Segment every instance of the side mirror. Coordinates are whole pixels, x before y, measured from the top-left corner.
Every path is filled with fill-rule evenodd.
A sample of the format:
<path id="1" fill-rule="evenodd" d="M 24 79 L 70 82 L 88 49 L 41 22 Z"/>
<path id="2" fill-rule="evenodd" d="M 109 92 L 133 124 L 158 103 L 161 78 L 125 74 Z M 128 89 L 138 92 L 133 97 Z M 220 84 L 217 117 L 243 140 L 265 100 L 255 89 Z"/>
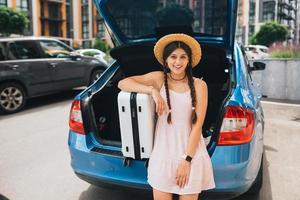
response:
<path id="1" fill-rule="evenodd" d="M 265 66 L 266 64 L 262 62 L 256 61 L 255 60 L 250 68 L 251 71 L 264 70 L 265 68 Z"/>

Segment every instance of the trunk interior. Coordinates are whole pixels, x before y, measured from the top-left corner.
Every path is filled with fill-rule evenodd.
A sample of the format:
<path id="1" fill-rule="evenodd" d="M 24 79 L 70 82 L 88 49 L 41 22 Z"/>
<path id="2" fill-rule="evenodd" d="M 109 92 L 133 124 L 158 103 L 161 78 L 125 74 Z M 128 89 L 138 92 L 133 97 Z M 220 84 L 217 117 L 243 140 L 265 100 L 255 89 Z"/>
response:
<path id="1" fill-rule="evenodd" d="M 92 105 L 95 121 L 96 133 L 96 137 L 100 143 L 121 146 L 121 139 L 119 121 L 118 112 L 117 97 L 120 90 L 117 88 L 118 81 L 125 77 L 141 74 L 156 70 L 161 70 L 159 63 L 156 60 L 153 54 L 153 44 L 137 44 L 119 47 L 111 51 L 112 57 L 116 59 L 120 66 L 118 70 L 107 84 L 97 93 L 92 97 Z M 213 45 L 208 45 L 202 44 L 202 57 L 199 66 L 195 67 L 193 71 L 194 77 L 203 78 L 206 82 L 208 86 L 208 105 L 207 112 L 203 128 L 203 136 L 206 137 L 210 135 L 214 135 L 219 128 L 220 124 L 219 116 L 222 110 L 224 100 L 227 96 L 230 90 L 229 85 L 230 81 L 229 70 L 229 65 L 226 58 L 226 53 L 224 48 Z"/>

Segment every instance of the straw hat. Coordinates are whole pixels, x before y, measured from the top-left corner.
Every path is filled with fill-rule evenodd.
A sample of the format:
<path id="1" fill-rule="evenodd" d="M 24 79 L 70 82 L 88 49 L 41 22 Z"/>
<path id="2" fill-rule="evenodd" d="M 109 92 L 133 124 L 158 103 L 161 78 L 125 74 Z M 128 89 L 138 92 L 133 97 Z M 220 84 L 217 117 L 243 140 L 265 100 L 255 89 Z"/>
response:
<path id="1" fill-rule="evenodd" d="M 191 66 L 194 67 L 200 62 L 201 56 L 202 54 L 200 44 L 192 37 L 188 35 L 181 33 L 176 33 L 174 34 L 169 34 L 159 39 L 154 47 L 154 54 L 159 63 L 163 65 L 163 52 L 166 46 L 170 43 L 175 41 L 179 41 L 184 43 L 190 47 L 192 53 L 192 57 L 191 59 L 192 61 Z"/>

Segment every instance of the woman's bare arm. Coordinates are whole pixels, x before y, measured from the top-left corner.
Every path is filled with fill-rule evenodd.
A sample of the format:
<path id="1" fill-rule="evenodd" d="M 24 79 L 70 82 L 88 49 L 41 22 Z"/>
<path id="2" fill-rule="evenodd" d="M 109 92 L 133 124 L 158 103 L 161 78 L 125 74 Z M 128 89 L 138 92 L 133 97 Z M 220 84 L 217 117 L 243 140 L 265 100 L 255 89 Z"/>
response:
<path id="1" fill-rule="evenodd" d="M 159 90 L 160 90 L 160 86 L 163 80 L 163 73 L 160 71 L 155 71 L 145 74 L 146 75 L 133 76 L 126 78 L 120 81 L 119 80 L 118 87 L 122 90 L 128 92 L 132 92 L 145 93 L 151 95 L 156 105 L 156 112 L 160 115 L 167 111 L 166 110 L 166 104 L 164 100 L 161 96 Z"/>
<path id="2" fill-rule="evenodd" d="M 158 71 L 156 71 L 141 75 L 128 77 L 120 81 L 119 80 L 118 87 L 122 90 L 128 92 L 137 92 L 141 93 L 152 94 L 152 90 L 155 89 L 159 90 L 159 83 L 161 79 L 162 81 L 162 72 Z"/>

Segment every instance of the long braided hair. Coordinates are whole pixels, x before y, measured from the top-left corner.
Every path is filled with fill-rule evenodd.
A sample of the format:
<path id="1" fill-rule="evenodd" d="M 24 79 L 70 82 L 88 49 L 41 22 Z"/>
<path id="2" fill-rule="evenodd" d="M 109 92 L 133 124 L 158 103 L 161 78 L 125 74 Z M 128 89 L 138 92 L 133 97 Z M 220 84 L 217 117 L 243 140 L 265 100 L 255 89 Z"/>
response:
<path id="1" fill-rule="evenodd" d="M 178 41 L 174 41 L 167 45 L 164 50 L 163 55 L 164 64 L 163 67 L 164 77 L 165 91 L 167 100 L 167 104 L 169 109 L 169 114 L 168 112 L 167 120 L 168 124 L 172 124 L 171 107 L 169 91 L 167 74 L 170 73 L 170 69 L 169 69 L 166 61 L 168 57 L 172 52 L 178 48 L 180 48 L 184 50 L 187 54 L 189 59 L 189 61 L 185 70 L 188 79 L 188 83 L 190 88 L 191 99 L 192 105 L 192 110 L 191 121 L 193 125 L 197 120 L 197 115 L 195 110 L 196 98 L 194 83 L 193 74 L 192 76 L 191 56 L 192 56 L 190 47 L 184 43 Z"/>

